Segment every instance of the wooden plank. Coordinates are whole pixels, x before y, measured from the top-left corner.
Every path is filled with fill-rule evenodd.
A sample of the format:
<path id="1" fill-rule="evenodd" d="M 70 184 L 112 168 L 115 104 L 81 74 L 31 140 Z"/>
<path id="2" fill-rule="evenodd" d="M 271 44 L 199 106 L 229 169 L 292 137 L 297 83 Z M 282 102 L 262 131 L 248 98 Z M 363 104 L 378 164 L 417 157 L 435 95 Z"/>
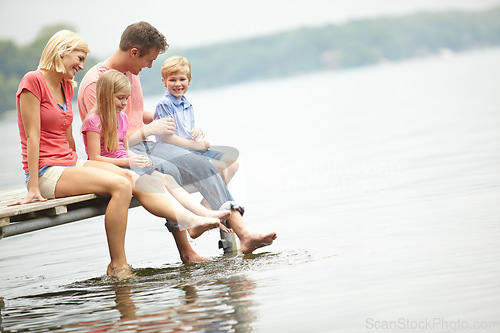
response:
<path id="1" fill-rule="evenodd" d="M 54 208 L 54 215 L 58 215 L 62 214 L 67 213 L 68 209 L 67 210 L 67 206 L 59 206 Z"/>
<path id="2" fill-rule="evenodd" d="M 4 218 L 0 218 L 0 227 L 5 226 L 10 224 L 10 217 L 2 217 Z"/>
<path id="3" fill-rule="evenodd" d="M 9 201 L 15 199 L 21 199 L 26 195 L 27 191 L 26 189 L 20 188 L 22 189 L 17 189 L 0 191 L 0 205 L 2 205 L 5 201 Z"/>
<path id="4" fill-rule="evenodd" d="M 42 202 L 35 202 L 27 204 L 12 206 L 7 206 L 24 198 L 27 193 L 27 189 L 17 189 L 0 191 L 0 239 L 24 233 L 42 229 L 93 217 L 102 215 L 105 213 L 109 198 L 103 197 L 93 194 L 89 194 L 53 199 Z M 131 208 L 140 206 L 139 201 L 133 197 L 129 206 Z"/>
<path id="5" fill-rule="evenodd" d="M 35 202 L 27 204 L 8 207 L 7 205 L 15 202 L 25 197 L 27 191 L 24 189 L 17 190 L 1 191 L 0 194 L 0 220 L 4 218 L 37 212 L 46 211 L 46 216 L 48 211 L 52 211 L 52 214 L 61 214 L 66 212 L 67 210 L 66 206 L 75 203 L 91 200 L 97 198 L 97 195 L 93 194 L 88 194 L 61 198 L 51 199 L 44 202 Z"/>

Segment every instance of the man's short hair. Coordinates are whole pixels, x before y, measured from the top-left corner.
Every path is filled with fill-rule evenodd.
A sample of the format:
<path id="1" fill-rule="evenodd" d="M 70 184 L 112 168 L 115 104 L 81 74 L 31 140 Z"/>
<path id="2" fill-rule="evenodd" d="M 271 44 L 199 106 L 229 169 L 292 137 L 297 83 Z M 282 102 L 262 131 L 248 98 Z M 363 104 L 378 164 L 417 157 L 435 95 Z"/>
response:
<path id="1" fill-rule="evenodd" d="M 141 57 L 149 54 L 150 50 L 154 48 L 158 49 L 160 53 L 164 53 L 168 48 L 168 44 L 165 37 L 155 28 L 151 24 L 143 21 L 129 25 L 122 34 L 119 47 L 122 51 L 126 51 L 136 47 L 139 51 Z"/>

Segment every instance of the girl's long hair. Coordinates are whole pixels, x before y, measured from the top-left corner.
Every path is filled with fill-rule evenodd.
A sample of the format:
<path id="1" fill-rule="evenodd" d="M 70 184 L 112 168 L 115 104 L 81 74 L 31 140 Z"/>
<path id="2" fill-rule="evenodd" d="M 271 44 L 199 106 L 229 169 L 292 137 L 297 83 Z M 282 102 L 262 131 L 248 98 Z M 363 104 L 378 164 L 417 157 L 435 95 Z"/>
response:
<path id="1" fill-rule="evenodd" d="M 130 87 L 130 83 L 127 77 L 122 73 L 116 70 L 108 70 L 99 77 L 96 86 L 96 111 L 100 118 L 101 122 L 101 134 L 103 138 L 105 151 L 114 152 L 118 149 L 117 116 L 114 98 L 114 93 L 125 89 L 127 86 Z"/>

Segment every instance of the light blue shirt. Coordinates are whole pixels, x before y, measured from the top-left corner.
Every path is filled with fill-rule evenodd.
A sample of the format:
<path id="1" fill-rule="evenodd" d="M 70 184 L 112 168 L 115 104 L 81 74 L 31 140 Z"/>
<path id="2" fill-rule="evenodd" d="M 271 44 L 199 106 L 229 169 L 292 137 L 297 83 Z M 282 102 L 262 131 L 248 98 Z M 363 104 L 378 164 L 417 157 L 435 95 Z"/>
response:
<path id="1" fill-rule="evenodd" d="M 157 104 L 154 115 L 154 119 L 169 118 L 173 118 L 176 126 L 175 129 L 174 134 L 185 139 L 192 139 L 191 131 L 195 125 L 194 111 L 191 103 L 183 96 L 181 100 L 173 96 L 167 91 L 162 99 Z M 157 141 L 161 141 L 161 137 L 157 136 Z"/>

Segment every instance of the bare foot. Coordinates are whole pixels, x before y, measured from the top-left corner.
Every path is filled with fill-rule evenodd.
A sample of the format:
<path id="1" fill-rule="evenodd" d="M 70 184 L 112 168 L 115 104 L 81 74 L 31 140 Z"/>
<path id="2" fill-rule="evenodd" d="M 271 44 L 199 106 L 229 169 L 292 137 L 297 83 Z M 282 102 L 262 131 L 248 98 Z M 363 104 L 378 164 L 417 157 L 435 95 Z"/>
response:
<path id="1" fill-rule="evenodd" d="M 251 253 L 255 250 L 261 247 L 267 246 L 272 244 L 277 237 L 277 233 L 273 232 L 267 234 L 259 233 L 252 232 L 240 238 L 241 248 L 243 254 Z"/>
<path id="2" fill-rule="evenodd" d="M 186 254 L 181 255 L 181 259 L 184 264 L 193 263 L 198 263 L 202 262 L 211 261 L 212 259 L 200 256 L 197 253 L 193 251 L 192 253 Z"/>
<path id="3" fill-rule="evenodd" d="M 136 275 L 132 272 L 130 267 L 128 264 L 124 264 L 120 266 L 113 268 L 111 267 L 111 263 L 107 266 L 107 270 L 106 274 L 111 277 L 113 277 L 119 280 L 122 280 L 136 277 Z"/>
<path id="4" fill-rule="evenodd" d="M 219 210 L 221 211 L 215 210 L 208 210 L 207 214 L 204 216 L 209 217 L 217 218 L 221 221 L 224 221 L 228 219 L 231 215 L 231 211 L 229 210 Z"/>
<path id="5" fill-rule="evenodd" d="M 207 222 L 187 230 L 191 238 L 195 239 L 196 238 L 202 235 L 205 231 L 219 227 L 218 228 L 227 233 L 232 232 L 232 230 L 227 228 L 216 218 L 206 218 L 208 221 Z"/>

